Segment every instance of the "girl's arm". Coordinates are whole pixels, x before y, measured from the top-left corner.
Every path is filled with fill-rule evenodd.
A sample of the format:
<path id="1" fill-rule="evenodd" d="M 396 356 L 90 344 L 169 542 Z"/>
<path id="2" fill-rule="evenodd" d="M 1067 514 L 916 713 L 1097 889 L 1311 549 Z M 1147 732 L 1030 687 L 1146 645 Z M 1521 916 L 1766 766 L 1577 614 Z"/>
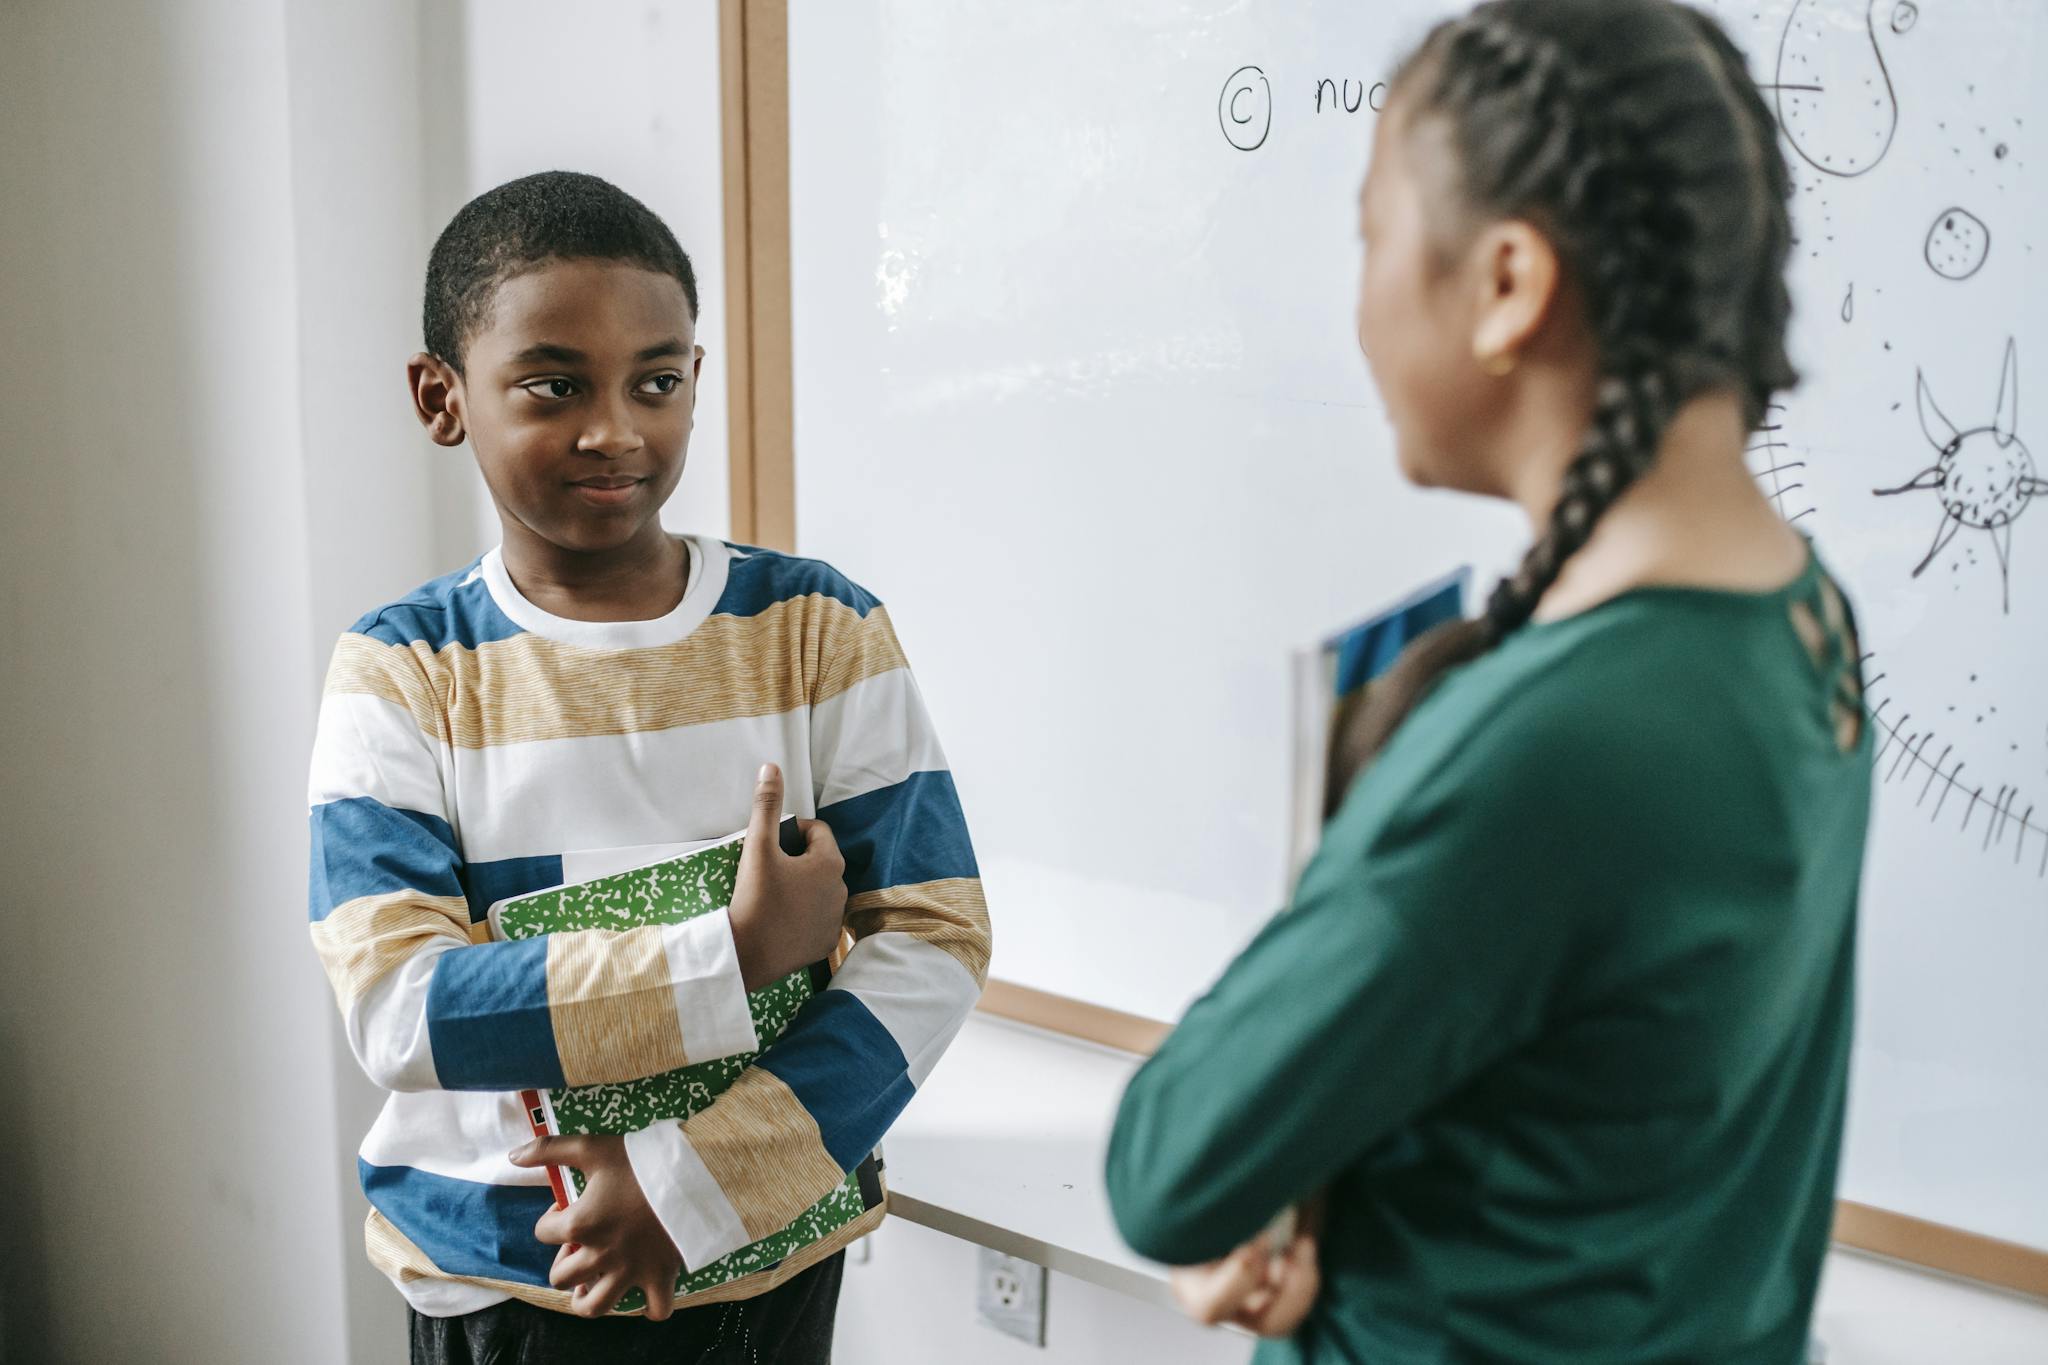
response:
<path id="1" fill-rule="evenodd" d="M 1510 759 L 1473 774 L 1446 769 L 1383 823 L 1356 798 L 1335 816 L 1290 908 L 1271 921 L 1135 1077 L 1125 1096 L 1112 1134 L 1107 1173 L 1113 1212 L 1126 1239 L 1140 1253 L 1176 1266 L 1216 1260 L 1250 1239 L 1280 1210 L 1322 1189 L 1375 1145 L 1536 1033 L 1555 991 L 1586 901 L 1551 870 L 1574 856 L 1560 827 L 1576 818 Z"/>

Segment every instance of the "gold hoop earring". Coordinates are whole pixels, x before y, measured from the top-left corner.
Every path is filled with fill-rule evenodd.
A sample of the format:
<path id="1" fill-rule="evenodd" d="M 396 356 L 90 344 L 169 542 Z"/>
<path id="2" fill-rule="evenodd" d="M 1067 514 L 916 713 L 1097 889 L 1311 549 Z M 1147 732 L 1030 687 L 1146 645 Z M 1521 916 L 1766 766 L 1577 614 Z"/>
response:
<path id="1" fill-rule="evenodd" d="M 1518 363 L 1518 357 L 1514 352 L 1505 350 L 1482 356 L 1475 355 L 1484 373 L 1493 377 L 1504 377 L 1512 372 Z"/>

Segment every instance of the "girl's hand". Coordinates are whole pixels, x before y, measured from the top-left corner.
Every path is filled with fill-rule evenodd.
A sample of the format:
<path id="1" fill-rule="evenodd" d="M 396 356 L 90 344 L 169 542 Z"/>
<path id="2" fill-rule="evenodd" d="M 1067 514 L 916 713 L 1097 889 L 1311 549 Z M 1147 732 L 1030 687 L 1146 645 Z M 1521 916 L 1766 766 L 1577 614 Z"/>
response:
<path id="1" fill-rule="evenodd" d="M 660 1321 L 670 1317 L 682 1258 L 651 1209 L 632 1170 L 621 1136 L 569 1136 L 537 1139 L 511 1154 L 512 1164 L 534 1168 L 550 1162 L 583 1172 L 586 1190 L 565 1209 L 552 1207 L 535 1225 L 539 1241 L 560 1247 L 548 1277 L 555 1287 L 572 1289 L 571 1312 L 586 1319 L 603 1317 L 635 1286 L 646 1294 L 648 1320 Z"/>
<path id="2" fill-rule="evenodd" d="M 1172 1293 L 1184 1313 L 1203 1325 L 1234 1324 L 1264 1337 L 1291 1337 L 1305 1320 L 1320 1291 L 1317 1236 L 1313 1228 L 1304 1227 L 1281 1254 L 1275 1255 L 1263 1234 L 1221 1260 L 1198 1266 L 1174 1268 L 1171 1273 Z"/>

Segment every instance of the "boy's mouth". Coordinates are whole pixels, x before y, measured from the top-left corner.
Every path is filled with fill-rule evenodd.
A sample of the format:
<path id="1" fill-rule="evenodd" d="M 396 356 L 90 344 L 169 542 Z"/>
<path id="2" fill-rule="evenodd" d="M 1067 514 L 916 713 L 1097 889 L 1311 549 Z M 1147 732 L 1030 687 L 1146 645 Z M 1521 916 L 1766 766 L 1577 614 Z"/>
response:
<path id="1" fill-rule="evenodd" d="M 578 491 L 585 500 L 599 506 L 615 506 L 628 501 L 645 480 L 641 478 L 621 475 L 600 475 L 574 481 L 569 485 Z"/>

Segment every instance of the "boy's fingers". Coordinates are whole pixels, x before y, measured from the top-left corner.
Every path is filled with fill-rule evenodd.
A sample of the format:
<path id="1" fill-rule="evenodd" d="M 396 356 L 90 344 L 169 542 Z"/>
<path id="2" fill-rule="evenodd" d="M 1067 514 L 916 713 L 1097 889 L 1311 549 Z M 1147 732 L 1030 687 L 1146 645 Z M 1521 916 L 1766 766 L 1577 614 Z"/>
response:
<path id="1" fill-rule="evenodd" d="M 658 1274 L 641 1286 L 647 1300 L 646 1315 L 650 1321 L 663 1321 L 673 1313 L 675 1282 L 674 1276 Z"/>
<path id="2" fill-rule="evenodd" d="M 784 787 L 782 774 L 778 766 L 767 762 L 758 772 L 747 834 L 748 848 L 757 848 L 763 857 L 777 848 L 776 830 L 782 812 Z"/>
<path id="3" fill-rule="evenodd" d="M 569 1245 L 558 1251 L 549 1273 L 549 1282 L 556 1288 L 570 1288 L 590 1280 L 597 1271 L 597 1255 L 591 1248 Z"/>
<path id="4" fill-rule="evenodd" d="M 535 1224 L 535 1238 L 547 1245 L 566 1246 L 574 1242 L 568 1227 L 568 1210 L 560 1207 L 550 1207 Z"/>
<path id="5" fill-rule="evenodd" d="M 621 1276 L 615 1272 L 603 1276 L 595 1282 L 578 1287 L 572 1294 L 571 1309 L 577 1315 L 589 1318 L 598 1318 L 606 1315 L 624 1295 L 625 1289 Z"/>
<path id="6" fill-rule="evenodd" d="M 824 821 L 814 819 L 800 822 L 805 839 L 807 853 L 826 852 L 838 854 L 840 850 L 833 832 Z"/>
<path id="7" fill-rule="evenodd" d="M 566 1245 L 573 1248 L 577 1242 L 579 1233 L 587 1234 L 593 1230 L 587 1226 L 588 1206 L 580 1201 L 569 1206 L 550 1206 L 535 1223 L 535 1234 L 538 1240 L 551 1245 Z"/>
<path id="8" fill-rule="evenodd" d="M 587 1145 L 581 1136 L 551 1136 L 534 1139 L 509 1154 L 508 1159 L 515 1165 L 529 1168 L 552 1164 L 582 1168 Z"/>

